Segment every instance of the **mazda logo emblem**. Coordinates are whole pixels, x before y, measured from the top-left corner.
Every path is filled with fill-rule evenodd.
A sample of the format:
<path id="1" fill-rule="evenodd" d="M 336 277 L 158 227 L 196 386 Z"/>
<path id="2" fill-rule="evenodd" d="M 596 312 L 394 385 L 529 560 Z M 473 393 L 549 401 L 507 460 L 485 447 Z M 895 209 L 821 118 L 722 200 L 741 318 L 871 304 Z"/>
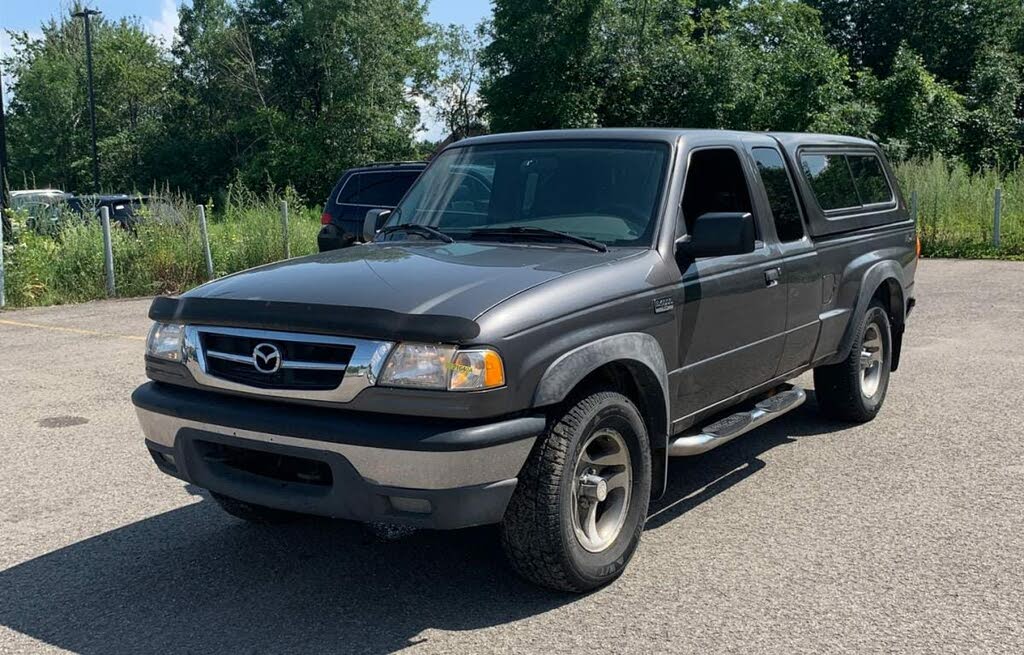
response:
<path id="1" fill-rule="evenodd" d="M 275 373 L 281 368 L 282 362 L 282 357 L 280 349 L 275 345 L 268 343 L 260 343 L 253 349 L 253 364 L 257 371 L 267 374 L 271 374 Z"/>

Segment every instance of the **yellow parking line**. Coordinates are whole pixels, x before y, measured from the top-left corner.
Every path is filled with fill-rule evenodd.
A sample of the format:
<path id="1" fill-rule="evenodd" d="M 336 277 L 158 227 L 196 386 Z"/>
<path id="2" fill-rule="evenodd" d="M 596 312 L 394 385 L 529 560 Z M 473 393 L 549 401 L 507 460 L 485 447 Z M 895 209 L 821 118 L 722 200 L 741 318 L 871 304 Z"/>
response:
<path id="1" fill-rule="evenodd" d="M 8 325 L 18 327 L 24 327 L 54 331 L 59 331 L 92 336 L 100 336 L 118 338 L 132 340 L 145 341 L 146 337 L 122 335 L 96 331 L 83 329 L 55 326 L 10 320 L 0 319 L 0 325 Z"/>

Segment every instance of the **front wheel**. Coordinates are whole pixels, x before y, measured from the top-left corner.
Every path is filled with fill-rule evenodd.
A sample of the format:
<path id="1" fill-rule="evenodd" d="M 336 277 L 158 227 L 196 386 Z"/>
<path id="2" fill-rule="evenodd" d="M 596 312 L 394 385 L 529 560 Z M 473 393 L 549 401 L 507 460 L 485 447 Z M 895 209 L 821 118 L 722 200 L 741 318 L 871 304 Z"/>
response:
<path id="1" fill-rule="evenodd" d="M 819 406 L 829 416 L 843 420 L 858 422 L 871 421 L 879 412 L 886 396 L 890 376 L 892 356 L 892 339 L 889 315 L 881 302 L 874 300 L 862 317 L 849 355 L 844 361 L 834 365 L 819 367 L 814 370 L 815 391 Z"/>
<path id="2" fill-rule="evenodd" d="M 539 439 L 525 465 L 501 526 L 502 544 L 509 561 L 519 574 L 537 584 L 561 591 L 584 592 L 611 582 L 622 573 L 639 543 L 648 508 L 651 482 L 651 455 L 646 427 L 634 403 L 619 393 L 603 391 L 579 397 L 551 421 L 545 434 Z"/>

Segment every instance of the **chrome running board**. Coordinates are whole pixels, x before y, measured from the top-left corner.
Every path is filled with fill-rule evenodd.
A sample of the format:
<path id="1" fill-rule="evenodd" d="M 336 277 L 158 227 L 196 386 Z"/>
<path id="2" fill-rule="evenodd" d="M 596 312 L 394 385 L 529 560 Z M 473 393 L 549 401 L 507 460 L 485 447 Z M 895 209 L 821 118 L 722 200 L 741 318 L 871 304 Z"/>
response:
<path id="1" fill-rule="evenodd" d="M 701 429 L 698 433 L 685 434 L 671 441 L 668 450 L 669 456 L 690 456 L 705 453 L 777 418 L 802 405 L 806 399 L 806 393 L 799 387 L 785 385 L 781 391 L 760 401 L 750 410 L 735 413 Z"/>

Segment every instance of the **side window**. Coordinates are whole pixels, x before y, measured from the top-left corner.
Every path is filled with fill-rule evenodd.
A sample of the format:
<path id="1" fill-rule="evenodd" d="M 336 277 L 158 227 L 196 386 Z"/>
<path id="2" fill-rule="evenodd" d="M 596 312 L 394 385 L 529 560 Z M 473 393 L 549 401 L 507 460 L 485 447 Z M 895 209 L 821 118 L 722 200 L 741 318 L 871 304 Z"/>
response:
<path id="1" fill-rule="evenodd" d="M 893 199 L 893 193 L 882 167 L 881 163 L 877 156 L 871 155 L 848 155 L 847 159 L 854 179 L 855 185 L 859 193 L 862 203 L 866 205 L 890 203 Z"/>
<path id="2" fill-rule="evenodd" d="M 768 199 L 779 239 L 783 242 L 795 241 L 803 238 L 805 233 L 798 202 L 790 175 L 780 152 L 774 148 L 753 148 L 752 150 Z"/>
<path id="3" fill-rule="evenodd" d="M 892 203 L 894 199 L 893 191 L 883 169 L 881 161 L 876 154 L 805 153 L 800 156 L 801 167 L 823 210 L 858 209 L 865 206 Z"/>
<path id="4" fill-rule="evenodd" d="M 843 155 L 837 154 L 805 154 L 800 156 L 803 172 L 816 196 L 822 209 L 826 211 L 859 207 L 861 203 L 849 168 Z"/>
<path id="5" fill-rule="evenodd" d="M 752 205 L 744 172 L 739 157 L 734 150 L 727 148 L 697 150 L 690 157 L 683 197 L 683 214 L 688 234 L 692 233 L 693 225 L 698 217 L 707 213 L 730 212 L 752 212 Z"/>
<path id="6" fill-rule="evenodd" d="M 378 173 L 358 173 L 350 176 L 338 195 L 337 204 L 360 205 L 378 207 L 394 207 L 417 178 L 419 172 L 382 172 Z"/>

